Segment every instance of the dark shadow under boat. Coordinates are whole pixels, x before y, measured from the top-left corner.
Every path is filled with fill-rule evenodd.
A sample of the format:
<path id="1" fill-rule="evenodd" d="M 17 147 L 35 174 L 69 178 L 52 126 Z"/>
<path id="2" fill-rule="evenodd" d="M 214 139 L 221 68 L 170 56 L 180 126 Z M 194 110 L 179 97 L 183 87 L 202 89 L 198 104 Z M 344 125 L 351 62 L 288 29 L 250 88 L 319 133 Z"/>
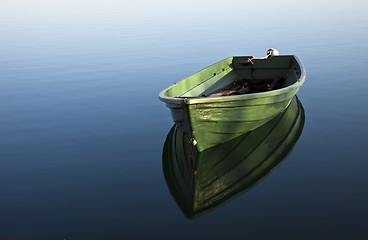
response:
<path id="1" fill-rule="evenodd" d="M 202 152 L 198 152 L 176 125 L 173 126 L 166 139 L 163 151 L 163 169 L 166 181 L 170 191 L 179 206 L 187 218 L 194 218 L 225 204 L 256 185 L 276 168 L 292 150 L 302 133 L 305 119 L 304 110 L 299 100 L 295 96 L 288 108 L 267 123 L 254 130 L 222 144 L 217 145 Z"/>

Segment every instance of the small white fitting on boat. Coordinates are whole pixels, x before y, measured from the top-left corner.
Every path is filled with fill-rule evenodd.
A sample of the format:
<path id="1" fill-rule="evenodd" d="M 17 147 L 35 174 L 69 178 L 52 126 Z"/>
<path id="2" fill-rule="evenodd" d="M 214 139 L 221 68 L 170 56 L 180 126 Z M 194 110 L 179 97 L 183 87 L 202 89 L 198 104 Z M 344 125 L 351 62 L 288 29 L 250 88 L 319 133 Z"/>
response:
<path id="1" fill-rule="evenodd" d="M 279 55 L 279 54 L 278 50 L 272 48 L 268 50 L 267 51 L 267 57 L 270 57 Z"/>

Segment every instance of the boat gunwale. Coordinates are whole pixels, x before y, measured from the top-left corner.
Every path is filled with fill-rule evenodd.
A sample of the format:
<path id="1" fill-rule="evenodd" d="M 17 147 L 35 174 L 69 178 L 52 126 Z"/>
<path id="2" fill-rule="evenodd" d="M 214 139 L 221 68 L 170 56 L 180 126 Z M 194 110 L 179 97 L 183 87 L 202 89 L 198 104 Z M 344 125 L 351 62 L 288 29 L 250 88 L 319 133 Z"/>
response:
<path id="1" fill-rule="evenodd" d="M 301 61 L 297 56 L 293 55 L 280 55 L 283 56 L 292 56 L 295 60 L 299 66 L 300 70 L 300 76 L 297 81 L 293 84 L 289 86 L 280 89 L 264 92 L 248 94 L 236 95 L 225 96 L 209 97 L 195 97 L 191 98 L 185 97 L 171 97 L 165 96 L 165 92 L 177 84 L 174 84 L 163 90 L 159 94 L 159 99 L 164 102 L 168 103 L 177 104 L 186 104 L 188 105 L 193 104 L 210 103 L 219 102 L 240 101 L 249 100 L 247 99 L 266 98 L 272 96 L 280 95 L 291 91 L 294 89 L 299 88 L 304 83 L 306 76 L 306 71 L 304 66 Z M 229 57 L 217 63 L 219 63 L 228 59 L 232 57 Z M 212 65 L 205 68 L 206 69 L 216 64 L 216 63 Z M 186 78 L 181 81 L 184 81 L 188 78 Z"/>

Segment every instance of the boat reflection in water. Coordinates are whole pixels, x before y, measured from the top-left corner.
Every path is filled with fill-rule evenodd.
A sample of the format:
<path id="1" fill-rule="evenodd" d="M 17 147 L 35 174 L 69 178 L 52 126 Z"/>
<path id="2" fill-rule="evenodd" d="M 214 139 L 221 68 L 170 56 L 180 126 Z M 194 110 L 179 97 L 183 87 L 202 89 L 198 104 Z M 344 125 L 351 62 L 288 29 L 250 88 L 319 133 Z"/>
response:
<path id="1" fill-rule="evenodd" d="M 168 135 L 163 149 L 163 170 L 169 190 L 187 218 L 194 218 L 213 209 L 225 204 L 256 185 L 279 165 L 291 151 L 302 133 L 305 117 L 303 107 L 295 95 L 288 108 L 263 126 L 234 139 L 208 149 L 202 152 L 198 152 L 179 129 L 174 125 Z"/>

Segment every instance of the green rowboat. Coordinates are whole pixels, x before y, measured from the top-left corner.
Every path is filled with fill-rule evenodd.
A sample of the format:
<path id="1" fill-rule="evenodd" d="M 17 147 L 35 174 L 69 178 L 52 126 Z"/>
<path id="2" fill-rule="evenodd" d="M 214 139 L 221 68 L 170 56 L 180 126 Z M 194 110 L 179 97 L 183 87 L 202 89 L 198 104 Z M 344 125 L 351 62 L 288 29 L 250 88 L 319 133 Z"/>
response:
<path id="1" fill-rule="evenodd" d="M 211 66 L 179 82 L 160 92 L 159 99 L 164 102 L 171 111 L 172 117 L 179 129 L 190 138 L 200 152 L 218 144 L 235 138 L 264 124 L 286 108 L 305 80 L 305 70 L 303 65 L 297 57 L 292 55 L 280 55 L 257 59 L 251 56 L 230 57 Z M 220 94 L 223 92 L 229 92 L 233 90 L 226 90 L 233 85 L 242 81 L 249 85 L 258 82 L 258 88 L 252 91 L 245 93 L 238 91 L 231 95 Z M 267 87 L 263 90 L 259 88 L 262 84 Z M 248 88 L 243 86 L 242 90 Z"/>
<path id="2" fill-rule="evenodd" d="M 171 130 L 166 139 L 163 151 L 163 171 L 170 192 L 187 218 L 194 218 L 223 205 L 252 188 L 275 170 L 292 150 L 302 133 L 305 119 L 304 110 L 301 104 L 295 96 L 287 109 L 279 114 L 267 123 L 256 129 L 224 143 L 200 152 L 190 143 L 183 132 L 175 125 Z"/>

